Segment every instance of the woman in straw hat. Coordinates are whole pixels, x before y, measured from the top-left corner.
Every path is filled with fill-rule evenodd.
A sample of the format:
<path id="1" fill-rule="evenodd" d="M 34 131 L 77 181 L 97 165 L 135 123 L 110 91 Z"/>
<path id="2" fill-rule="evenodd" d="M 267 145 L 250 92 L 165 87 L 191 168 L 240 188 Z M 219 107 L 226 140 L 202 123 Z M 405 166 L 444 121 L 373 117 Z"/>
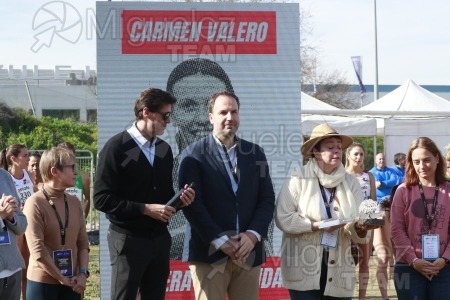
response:
<path id="1" fill-rule="evenodd" d="M 364 197 L 359 184 L 355 177 L 347 173 L 342 164 L 342 150 L 354 142 L 351 137 L 340 134 L 326 124 L 321 124 L 313 129 L 310 139 L 303 144 L 301 152 L 304 157 L 309 159 L 308 163 L 297 172 L 289 177 L 283 186 L 278 197 L 275 220 L 277 225 L 283 232 L 283 241 L 281 257 L 281 264 L 283 283 L 289 290 L 291 299 L 322 299 L 326 296 L 342 299 L 351 299 L 355 285 L 355 263 L 351 254 L 351 239 L 355 243 L 367 243 L 370 237 L 369 228 L 361 225 L 356 222 L 358 208 Z M 331 222 L 324 221 L 331 219 L 342 220 L 331 227 Z"/>

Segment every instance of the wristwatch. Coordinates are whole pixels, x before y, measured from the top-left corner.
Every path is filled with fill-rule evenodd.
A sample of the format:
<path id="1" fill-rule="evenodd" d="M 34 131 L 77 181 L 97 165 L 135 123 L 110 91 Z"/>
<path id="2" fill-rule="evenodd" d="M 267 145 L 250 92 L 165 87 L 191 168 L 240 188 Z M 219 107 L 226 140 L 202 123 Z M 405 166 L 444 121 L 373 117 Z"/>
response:
<path id="1" fill-rule="evenodd" d="M 443 257 L 442 257 L 447 265 L 450 263 L 450 262 L 447 258 Z"/>
<path id="2" fill-rule="evenodd" d="M 79 272 L 80 274 L 84 274 L 86 277 L 87 278 L 91 277 L 90 276 L 90 275 L 89 271 L 85 268 L 80 268 Z"/>

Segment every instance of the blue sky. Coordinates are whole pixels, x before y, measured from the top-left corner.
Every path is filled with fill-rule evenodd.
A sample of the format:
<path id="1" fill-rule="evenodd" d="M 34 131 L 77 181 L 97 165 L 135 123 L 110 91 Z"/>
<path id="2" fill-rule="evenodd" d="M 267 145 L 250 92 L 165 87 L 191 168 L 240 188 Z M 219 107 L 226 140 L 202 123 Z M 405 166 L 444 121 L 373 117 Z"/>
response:
<path id="1" fill-rule="evenodd" d="M 450 85 L 450 2 L 442 0 L 425 1 L 419 0 L 377 0 L 378 66 L 378 78 L 379 84 L 401 84 L 410 78 L 420 85 Z M 321 63 L 321 67 L 327 69 L 337 69 L 346 73 L 352 82 L 357 83 L 350 56 L 362 56 L 363 62 L 363 80 L 365 84 L 373 84 L 375 76 L 374 0 L 301 0 L 299 4 L 311 13 L 311 24 L 314 30 L 312 40 L 319 50 L 318 59 Z"/>
<path id="2" fill-rule="evenodd" d="M 56 65 L 70 65 L 74 68 L 84 69 L 86 65 L 96 70 L 96 58 L 95 41 L 90 32 L 86 32 L 88 20 L 95 10 L 95 1 L 91 0 L 65 1 L 71 5 L 64 5 L 63 1 L 19 0 L 9 0 L 0 7 L 0 39 L 2 46 L 0 53 L 0 64 L 5 68 L 11 64 L 16 68 L 26 65 L 30 68 L 37 64 L 41 68 L 52 68 Z M 442 0 L 425 1 L 421 0 L 377 0 L 378 62 L 378 84 L 400 84 L 411 78 L 420 85 L 450 85 L 450 1 Z M 352 56 L 362 56 L 363 70 L 363 83 L 373 85 L 375 72 L 374 43 L 374 0 L 300 0 L 300 6 L 311 14 L 309 21 L 313 29 L 313 35 L 308 39 L 318 50 L 318 71 L 329 71 L 338 70 L 344 74 L 351 83 L 357 84 L 350 58 Z M 67 9 L 68 20 L 52 19 L 52 12 L 57 16 L 61 16 L 63 7 Z M 43 29 L 56 26 L 57 34 Z M 40 40 L 35 39 L 37 34 Z"/>

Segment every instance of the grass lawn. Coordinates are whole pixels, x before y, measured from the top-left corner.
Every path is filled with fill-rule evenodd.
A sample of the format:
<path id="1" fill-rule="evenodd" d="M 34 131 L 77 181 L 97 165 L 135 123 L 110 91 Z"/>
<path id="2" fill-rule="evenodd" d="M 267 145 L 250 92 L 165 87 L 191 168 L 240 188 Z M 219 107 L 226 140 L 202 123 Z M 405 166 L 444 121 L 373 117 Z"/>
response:
<path id="1" fill-rule="evenodd" d="M 89 300 L 100 300 L 100 266 L 99 249 L 99 245 L 90 245 L 90 260 L 89 265 L 90 275 L 91 275 L 88 281 L 84 299 Z M 369 263 L 370 271 L 370 277 L 369 286 L 367 290 L 367 295 L 366 299 L 381 299 L 380 294 L 375 276 L 377 263 L 376 262 L 376 258 L 372 256 Z M 388 294 L 391 299 L 396 299 L 396 295 L 392 280 L 389 280 L 388 289 Z M 358 286 L 357 284 L 353 298 L 354 299 L 358 299 Z"/>
<path id="2" fill-rule="evenodd" d="M 99 249 L 99 245 L 91 245 L 90 247 L 89 260 L 89 264 L 90 278 L 88 279 L 87 286 L 84 299 L 89 300 L 100 300 L 100 266 Z"/>

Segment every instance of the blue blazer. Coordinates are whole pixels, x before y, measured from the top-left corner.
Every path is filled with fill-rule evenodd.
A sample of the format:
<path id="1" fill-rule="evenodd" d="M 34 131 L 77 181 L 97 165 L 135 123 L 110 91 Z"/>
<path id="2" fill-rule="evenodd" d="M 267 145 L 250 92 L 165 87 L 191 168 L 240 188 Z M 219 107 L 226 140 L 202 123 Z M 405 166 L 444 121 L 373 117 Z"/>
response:
<path id="1" fill-rule="evenodd" d="M 193 203 L 182 210 L 191 226 L 191 236 L 189 242 L 189 261 L 195 261 L 209 263 L 223 263 L 228 257 L 221 251 L 216 249 L 210 242 L 224 235 L 232 236 L 237 234 L 237 214 L 239 218 L 239 232 L 244 232 L 248 230 L 253 230 L 259 233 L 262 238 L 266 238 L 269 225 L 273 217 L 275 197 L 266 157 L 261 147 L 257 145 L 241 139 L 238 142 L 236 155 L 240 176 L 237 193 L 234 193 L 229 175 L 219 151 L 214 137 L 210 134 L 202 139 L 192 144 L 183 151 L 179 171 L 180 189 L 184 183 L 195 182 L 196 195 Z M 256 244 L 254 250 L 247 260 L 248 265 L 257 266 L 265 262 L 265 254 L 262 241 Z"/>

